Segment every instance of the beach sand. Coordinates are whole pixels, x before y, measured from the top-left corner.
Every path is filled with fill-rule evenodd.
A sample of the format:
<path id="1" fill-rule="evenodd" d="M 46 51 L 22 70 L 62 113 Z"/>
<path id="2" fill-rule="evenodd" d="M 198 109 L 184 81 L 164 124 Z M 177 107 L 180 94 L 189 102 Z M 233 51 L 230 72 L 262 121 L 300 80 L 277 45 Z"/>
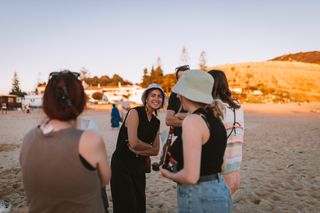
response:
<path id="1" fill-rule="evenodd" d="M 241 186 L 234 198 L 233 212 L 320 212 L 320 159 L 318 155 L 320 150 L 320 103 L 308 103 L 298 104 L 249 104 L 245 105 L 245 142 L 243 148 L 243 159 L 241 171 Z M 8 200 L 13 206 L 12 212 L 27 212 L 28 208 L 22 182 L 19 161 L 19 154 L 23 136 L 27 131 L 40 123 L 45 117 L 39 108 L 28 114 L 16 111 L 9 111 L 7 115 L 0 115 L 0 200 Z M 158 172 L 147 174 L 147 185 L 146 189 L 147 199 L 147 212 L 177 212 L 176 184 L 160 176 Z M 88 110 L 83 113 L 82 117 L 94 120 L 98 125 L 107 147 L 109 162 L 115 147 L 118 129 L 110 129 L 110 112 L 101 110 Z M 165 113 L 161 112 L 159 116 L 161 120 L 161 130 L 167 130 L 164 121 Z M 106 186 L 109 198 L 110 212 L 112 212 L 112 200 L 110 192 L 110 186 Z M 159 161 L 159 157 L 152 157 L 153 162 Z"/>

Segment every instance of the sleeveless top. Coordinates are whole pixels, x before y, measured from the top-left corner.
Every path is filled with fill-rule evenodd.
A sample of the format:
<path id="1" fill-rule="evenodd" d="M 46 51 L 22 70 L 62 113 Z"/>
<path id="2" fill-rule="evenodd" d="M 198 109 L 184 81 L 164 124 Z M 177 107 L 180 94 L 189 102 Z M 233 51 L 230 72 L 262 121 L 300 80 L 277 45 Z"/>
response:
<path id="1" fill-rule="evenodd" d="M 84 167 L 79 158 L 79 141 L 83 131 L 72 128 L 64 129 L 44 135 L 39 128 L 34 128 L 25 135 L 22 146 L 20 156 L 20 162 L 22 169 L 22 174 L 24 186 L 28 200 L 29 208 L 30 212 L 97 212 L 104 212 L 103 204 L 101 194 L 101 182 L 97 170 L 90 171 Z"/>
<path id="2" fill-rule="evenodd" d="M 192 114 L 199 114 L 204 120 L 209 128 L 210 134 L 208 141 L 203 146 L 202 144 L 201 159 L 200 176 L 205 176 L 221 172 L 221 167 L 223 163 L 224 152 L 225 152 L 227 140 L 226 134 L 226 130 L 223 124 L 220 119 L 216 118 L 211 111 L 207 112 L 205 109 L 199 108 Z"/>
<path id="3" fill-rule="evenodd" d="M 147 143 L 152 144 L 152 143 L 157 135 L 160 125 L 160 121 L 158 118 L 153 115 L 150 121 L 148 119 L 146 111 L 144 106 L 140 106 L 130 109 L 130 110 L 134 109 L 137 110 L 139 119 L 138 130 L 137 129 L 138 138 L 143 141 Z M 132 158 L 132 157 L 136 158 L 138 156 L 131 151 L 129 149 L 127 145 L 128 141 L 128 131 L 124 121 L 120 129 L 117 141 L 116 149 L 114 155 L 119 155 L 123 158 Z"/>

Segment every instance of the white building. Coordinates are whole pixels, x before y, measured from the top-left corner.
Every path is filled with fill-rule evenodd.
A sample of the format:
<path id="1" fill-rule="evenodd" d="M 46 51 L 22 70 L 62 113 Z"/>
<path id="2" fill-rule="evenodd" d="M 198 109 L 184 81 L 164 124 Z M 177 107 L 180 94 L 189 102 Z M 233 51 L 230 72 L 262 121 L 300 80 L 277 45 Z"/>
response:
<path id="1" fill-rule="evenodd" d="M 242 88 L 238 87 L 240 88 L 230 88 L 231 91 L 237 94 L 241 94 L 242 92 Z"/>
<path id="2" fill-rule="evenodd" d="M 22 105 L 26 105 L 28 104 L 32 107 L 42 107 L 43 97 L 43 95 L 26 95 L 22 100 L 22 102 L 21 100 Z"/>
<path id="3" fill-rule="evenodd" d="M 141 103 L 141 96 L 144 90 L 142 87 L 135 85 L 127 85 L 123 86 L 122 87 L 120 83 L 117 87 L 113 86 L 99 86 L 101 85 L 95 86 L 90 86 L 85 89 L 85 91 L 88 97 L 89 97 L 89 101 L 95 101 L 92 97 L 92 96 L 95 92 L 99 92 L 103 94 L 103 97 L 101 101 L 102 103 L 106 102 L 108 103 L 112 103 L 124 101 L 131 101 L 135 103 Z"/>
<path id="4" fill-rule="evenodd" d="M 99 103 L 117 103 L 115 102 L 130 101 L 136 103 L 141 103 L 141 96 L 144 90 L 143 88 L 137 85 L 128 85 L 122 86 L 119 82 L 118 86 L 89 86 L 84 83 L 83 81 L 83 85 L 85 89 L 85 92 L 88 97 L 88 101 L 92 103 L 97 103 L 99 102 L 98 101 L 93 99 L 92 96 L 95 92 L 99 92 L 102 93 L 103 97 L 101 101 L 100 100 Z M 28 95 L 22 100 L 22 104 L 30 104 L 30 106 L 35 107 L 41 107 L 42 105 L 42 99 L 44 92 L 45 86 L 39 86 L 38 89 L 38 95 Z"/>

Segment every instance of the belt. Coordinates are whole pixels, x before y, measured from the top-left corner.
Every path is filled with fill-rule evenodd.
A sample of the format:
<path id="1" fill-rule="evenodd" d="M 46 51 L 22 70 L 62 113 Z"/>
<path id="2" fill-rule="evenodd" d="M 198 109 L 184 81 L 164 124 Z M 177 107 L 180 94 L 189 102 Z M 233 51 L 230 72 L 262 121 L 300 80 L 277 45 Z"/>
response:
<path id="1" fill-rule="evenodd" d="M 212 181 L 210 180 L 215 180 L 219 179 L 219 175 L 220 174 L 217 173 L 213 174 L 205 176 L 200 176 L 199 181 L 198 179 L 198 183 L 203 182 Z"/>

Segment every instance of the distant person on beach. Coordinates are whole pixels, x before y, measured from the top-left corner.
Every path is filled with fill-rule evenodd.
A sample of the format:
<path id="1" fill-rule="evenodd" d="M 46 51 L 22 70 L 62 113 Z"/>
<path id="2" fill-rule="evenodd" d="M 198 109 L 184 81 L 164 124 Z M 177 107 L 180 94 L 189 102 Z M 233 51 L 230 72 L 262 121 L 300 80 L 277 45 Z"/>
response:
<path id="1" fill-rule="evenodd" d="M 118 128 L 120 125 L 121 117 L 118 109 L 115 104 L 112 104 L 111 119 L 111 127 L 114 128 Z"/>
<path id="2" fill-rule="evenodd" d="M 26 104 L 25 106 L 25 110 L 28 115 L 30 112 L 30 104 Z"/>
<path id="3" fill-rule="evenodd" d="M 106 149 L 102 137 L 94 131 L 88 130 L 80 130 L 77 124 L 77 118 L 83 112 L 86 101 L 84 90 L 79 79 L 79 73 L 72 72 L 66 70 L 59 72 L 54 72 L 50 73 L 49 80 L 44 93 L 43 102 L 43 109 L 48 118 L 48 120 L 35 128 L 31 129 L 24 137 L 20 155 L 20 161 L 24 186 L 26 193 L 30 212 L 105 212 L 102 199 L 101 192 L 102 188 L 108 183 L 111 177 L 111 171 L 108 164 Z"/>
<path id="4" fill-rule="evenodd" d="M 166 116 L 166 125 L 174 127 L 174 134 L 176 138 L 172 145 L 171 149 L 171 153 L 170 153 L 175 162 L 172 162 L 177 165 L 176 166 L 175 170 L 181 170 L 183 166 L 182 147 L 182 123 L 187 114 L 187 111 L 183 109 L 180 101 L 177 97 L 176 93 L 172 92 L 169 98 Z M 175 73 L 177 82 L 190 68 L 189 65 L 184 65 L 175 68 Z"/>
<path id="5" fill-rule="evenodd" d="M 151 165 L 149 156 L 156 156 L 159 151 L 159 135 L 160 121 L 157 117 L 157 110 L 164 106 L 165 98 L 165 93 L 159 85 L 155 84 L 150 84 L 143 93 L 141 98 L 142 100 L 143 106 L 133 107 L 127 114 L 120 129 L 117 141 L 116 149 L 113 154 L 111 162 L 112 173 L 111 184 L 111 190 L 113 202 L 113 213 L 120 213 L 128 212 L 133 213 L 142 213 L 146 212 L 146 196 L 145 191 L 146 181 L 145 173 L 151 171 Z"/>
<path id="6" fill-rule="evenodd" d="M 189 113 L 182 123 L 183 154 L 184 164 L 181 171 L 174 173 L 160 167 L 160 171 L 163 176 L 178 183 L 177 189 L 178 193 L 178 206 L 179 212 L 216 212 L 223 213 L 232 211 L 232 201 L 230 191 L 224 181 L 221 171 L 222 164 L 227 141 L 226 130 L 220 119 L 222 112 L 219 107 L 212 107 L 212 105 L 218 105 L 220 101 L 214 101 L 211 94 L 214 82 L 213 78 L 208 73 L 198 70 L 189 70 L 177 83 L 173 89 L 180 99 L 182 105 Z"/>
<path id="7" fill-rule="evenodd" d="M 7 104 L 6 103 L 2 103 L 1 108 L 1 113 L 4 114 L 4 113 L 7 114 Z"/>
<path id="8" fill-rule="evenodd" d="M 244 114 L 243 109 L 238 101 L 232 97 L 232 94 L 229 88 L 228 83 L 226 76 L 223 71 L 219 70 L 212 70 L 208 72 L 214 79 L 214 86 L 212 91 L 212 95 L 214 99 L 220 99 L 225 105 L 225 109 L 223 119 L 222 121 L 227 131 L 227 146 L 224 157 L 224 167 L 222 173 L 224 176 L 226 182 L 230 189 L 233 195 L 239 189 L 240 183 L 240 166 L 242 159 L 242 147 L 244 140 Z"/>

